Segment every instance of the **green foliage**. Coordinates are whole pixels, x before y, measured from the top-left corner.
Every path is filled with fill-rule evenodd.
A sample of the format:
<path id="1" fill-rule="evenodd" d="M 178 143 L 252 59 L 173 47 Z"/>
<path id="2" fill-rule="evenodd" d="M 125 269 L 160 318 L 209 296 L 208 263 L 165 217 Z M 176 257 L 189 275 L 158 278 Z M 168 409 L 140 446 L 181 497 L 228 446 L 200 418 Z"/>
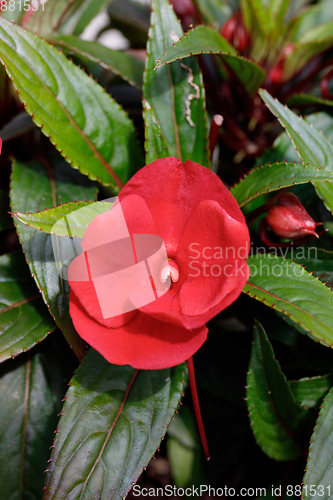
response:
<path id="1" fill-rule="evenodd" d="M 131 56 L 124 52 L 113 50 L 103 46 L 96 42 L 83 40 L 76 36 L 71 36 L 59 35 L 53 39 L 54 43 L 77 55 L 81 56 L 99 64 L 104 68 L 109 70 L 118 75 L 126 81 L 140 90 L 142 89 L 142 81 L 143 77 L 144 63 L 136 58 Z"/>
<path id="2" fill-rule="evenodd" d="M 290 381 L 290 387 L 295 398 L 298 403 L 302 406 L 306 408 L 318 408 L 322 401 L 325 396 L 333 384 L 333 374 L 328 374 L 326 375 L 313 377 L 311 378 L 305 378 L 298 380 Z"/>
<path id="3" fill-rule="evenodd" d="M 192 55 L 208 53 L 220 55 L 223 61 L 234 71 L 246 90 L 252 95 L 255 93 L 264 80 L 265 72 L 256 64 L 242 57 L 238 56 L 234 48 L 221 36 L 213 29 L 207 26 L 201 25 L 185 34 L 184 37 L 172 45 L 157 61 L 156 68 L 179 59 Z"/>
<path id="4" fill-rule="evenodd" d="M 164 435 L 180 399 L 183 387 L 184 364 L 171 369 L 152 371 L 138 371 L 128 366 L 118 366 L 110 364 L 95 351 L 90 349 L 77 373 L 71 381 L 63 411 L 59 424 L 46 483 L 45 500 L 66 498 L 70 494 L 73 499 L 90 499 L 94 494 L 94 498 L 119 500 L 125 496 L 155 451 Z M 75 486 L 73 490 L 73 477 L 75 477 Z"/>
<path id="5" fill-rule="evenodd" d="M 332 389 L 325 398 L 310 442 L 309 459 L 307 464 L 303 487 L 302 495 L 304 499 L 308 500 L 312 498 L 328 500 L 331 496 L 332 480 L 332 450 L 333 428 L 332 412 L 333 396 Z"/>
<path id="6" fill-rule="evenodd" d="M 58 203 L 65 203 L 70 199 L 83 199 L 87 198 L 94 199 L 96 195 L 96 187 L 89 182 L 86 178 L 70 168 L 57 154 L 41 163 L 36 161 L 25 163 L 16 161 L 13 165 L 13 170 L 11 184 L 11 206 L 13 211 L 24 213 L 30 210 L 36 212 L 43 209 L 47 206 L 54 206 Z M 73 328 L 68 309 L 68 284 L 59 277 L 55 263 L 50 235 L 35 230 L 18 221 L 16 225 L 25 256 L 42 296 L 57 324 L 61 329 L 78 356 L 82 357 L 85 350 L 84 344 L 78 336 Z M 43 192 L 43 199 L 40 198 L 39 194 Z"/>
<path id="7" fill-rule="evenodd" d="M 330 140 L 328 139 L 314 127 L 310 125 L 276 100 L 275 100 L 265 91 L 261 91 L 260 94 L 264 101 L 271 111 L 279 120 L 282 125 L 286 130 L 296 149 L 302 162 L 316 167 L 320 167 L 330 172 L 333 170 L 333 146 Z M 333 187 L 332 182 L 318 185 L 314 182 L 318 194 L 323 200 L 327 208 L 331 211 L 333 210 Z"/>
<path id="8" fill-rule="evenodd" d="M 258 167 L 247 174 L 247 176 L 232 188 L 231 192 L 238 202 L 241 207 L 252 201 L 258 197 L 264 194 L 295 185 L 310 182 L 314 180 L 317 182 L 328 182 L 331 178 L 333 182 L 332 175 L 323 169 L 298 164 L 278 163 L 271 165 L 271 164 Z"/>
<path id="9" fill-rule="evenodd" d="M 68 236 L 82 238 L 89 223 L 99 214 L 109 211 L 112 205 L 110 203 L 86 201 L 87 202 L 70 202 L 64 205 L 40 212 L 27 214 L 16 212 L 15 217 L 20 221 L 30 227 L 41 230 L 46 233 L 53 234 L 60 236 Z"/>
<path id="10" fill-rule="evenodd" d="M 53 322 L 30 274 L 23 256 L 21 252 L 14 253 L 0 256 L 0 273 L 1 277 L 0 284 L 0 318 L 1 323 L 0 332 L 0 360 L 1 362 L 7 359 L 31 348 L 46 337 L 56 327 Z"/>
<path id="11" fill-rule="evenodd" d="M 173 0 L 152 0 L 151 7 L 133 0 L 49 0 L 32 13 L 22 9 L 28 0 L 12 0 L 0 6 L 0 132 L 3 146 L 0 158 L 0 382 L 0 500 L 124 499 L 137 479 L 142 487 L 234 486 L 236 495 L 252 486 L 266 489 L 265 498 L 299 498 L 307 446 L 321 405 L 320 415 L 311 442 L 303 493 L 304 498 L 329 498 L 331 482 L 333 327 L 332 297 L 333 275 L 333 183 L 332 52 L 332 0 Z M 65 237 L 80 238 L 94 217 L 110 209 L 112 198 L 143 164 L 171 156 L 211 167 L 234 196 L 250 223 L 251 252 L 247 262 L 252 271 L 242 295 L 208 323 L 209 338 L 195 355 L 199 399 L 211 456 L 209 464 L 205 463 L 186 378 L 185 365 L 154 371 L 136 371 L 132 367 L 111 365 L 77 336 L 69 312 L 69 284 L 58 273 L 60 259 L 51 242 L 67 242 Z M 293 192 L 316 222 L 329 233 L 309 242 L 302 239 L 289 243 L 270 228 L 271 249 L 264 244 L 262 221 L 282 190 Z M 158 192 L 162 206 L 172 206 L 174 200 L 167 198 L 169 178 L 163 178 Z M 125 49 L 108 48 L 112 29 L 119 29 Z M 79 358 L 82 364 L 72 378 L 66 397 L 62 399 Z M 184 392 L 188 392 L 183 406 L 173 415 Z M 218 127 L 213 115 L 221 115 L 224 123 Z M 149 464 L 166 433 L 166 442 Z M 180 273 L 180 289 L 185 279 L 181 262 Z M 319 109 L 324 111 L 303 117 L 298 116 Z M 207 221 L 207 246 L 211 245 Z M 46 490 L 42 494 L 46 468 Z M 281 134 L 277 117 L 285 130 Z"/>
<path id="12" fill-rule="evenodd" d="M 66 59 L 64 55 L 41 39 L 6 21 L 0 19 L 0 49 L 1 59 L 19 94 L 21 100 L 36 124 L 71 164 L 74 168 L 78 168 L 92 179 L 99 179 L 102 183 L 122 185 L 134 171 L 142 165 L 134 127 L 125 113 L 119 106 L 103 89 L 75 65 Z M 116 136 L 122 140 L 111 140 Z"/>
<path id="13" fill-rule="evenodd" d="M 284 258 L 269 254 L 258 254 L 247 259 L 251 272 L 249 279 L 243 290 L 248 295 L 279 311 L 296 323 L 314 339 L 329 346 L 333 346 L 333 312 L 332 308 L 333 294 L 325 285 L 297 264 Z"/>
<path id="14" fill-rule="evenodd" d="M 0 394 L 1 398 L 0 419 L 0 460 L 1 468 L 0 483 L 1 495 L 4 500 L 11 498 L 22 498 L 41 499 L 41 493 L 45 479 L 45 471 L 52 443 L 54 438 L 54 430 L 57 423 L 57 414 L 61 408 L 61 400 L 65 392 L 66 382 L 66 369 L 59 364 L 59 359 L 52 354 L 53 347 L 40 352 L 24 354 L 14 360 L 10 360 L 0 366 Z M 61 351 L 57 350 L 58 356 Z"/>
<path id="15" fill-rule="evenodd" d="M 37 10 L 29 19 L 25 26 L 32 32 L 37 32 L 41 36 L 47 38 L 51 36 L 58 31 L 62 33 L 79 35 L 89 23 L 98 13 L 101 8 L 109 1 L 107 0 L 48 0 L 48 5 L 43 7 L 41 5 Z"/>
<path id="16" fill-rule="evenodd" d="M 207 124 L 202 77 L 197 62 L 193 59 L 186 60 L 182 63 L 178 61 L 155 72 L 156 59 L 173 44 L 174 39 L 182 37 L 183 33 L 172 8 L 168 0 L 153 0 L 152 4 L 151 25 L 148 36 L 146 66 L 144 76 L 144 88 L 145 110 L 149 106 L 153 111 L 165 142 L 171 156 L 175 156 L 181 160 L 191 160 L 209 167 L 209 157 L 207 139 Z M 146 139 L 145 149 L 147 154 L 148 147 L 156 140 L 151 136 L 156 130 L 155 126 L 153 130 L 148 126 L 145 133 Z M 149 152 L 150 161 L 158 158 L 154 153 Z M 145 113 L 145 118 L 149 120 L 150 116 Z M 153 152 L 159 153 L 160 147 Z"/>
<path id="17" fill-rule="evenodd" d="M 297 458 L 301 451 L 299 443 L 295 434 L 295 429 L 300 421 L 304 416 L 304 411 L 297 405 L 287 381 L 278 362 L 275 358 L 273 350 L 262 326 L 256 321 L 254 328 L 254 335 L 247 381 L 246 395 L 251 425 L 256 441 L 268 456 L 276 460 L 291 460 Z"/>

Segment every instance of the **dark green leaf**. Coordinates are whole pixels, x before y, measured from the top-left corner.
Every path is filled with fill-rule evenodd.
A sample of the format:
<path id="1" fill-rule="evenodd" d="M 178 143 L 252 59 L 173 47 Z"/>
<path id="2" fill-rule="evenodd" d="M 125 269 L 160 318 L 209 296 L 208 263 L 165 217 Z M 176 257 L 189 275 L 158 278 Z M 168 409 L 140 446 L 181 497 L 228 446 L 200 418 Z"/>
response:
<path id="1" fill-rule="evenodd" d="M 0 18 L 0 49 L 1 59 L 19 94 L 33 120 L 74 168 L 78 168 L 92 179 L 98 179 L 105 184 L 115 183 L 119 186 L 127 180 L 142 163 L 141 154 L 134 126 L 124 111 L 98 84 L 53 47 L 33 34 Z"/>
<path id="2" fill-rule="evenodd" d="M 309 163 L 310 166 L 323 168 L 329 172 L 333 172 L 333 144 L 321 133 L 314 127 L 309 124 L 275 99 L 265 90 L 261 90 L 260 95 L 272 113 L 277 117 L 281 124 L 286 130 L 296 149 L 303 163 Z M 318 184 L 314 183 L 317 193 L 323 200 L 327 208 L 331 211 L 333 210 L 333 185 L 331 182 Z"/>
<path id="3" fill-rule="evenodd" d="M 256 440 L 259 445 L 268 456 L 276 460 L 291 460 L 298 457 L 301 450 L 294 431 L 305 412 L 297 405 L 285 376 L 282 372 L 279 363 L 275 358 L 273 350 L 265 332 L 261 325 L 256 321 L 254 328 L 254 335 L 247 381 L 246 395 L 251 426 Z"/>
<path id="4" fill-rule="evenodd" d="M 62 36 L 60 35 L 53 39 L 54 43 L 63 47 L 75 53 L 99 64 L 104 68 L 109 70 L 118 75 L 126 81 L 140 90 L 142 89 L 142 81 L 143 77 L 144 63 L 138 59 L 130 55 L 123 51 L 112 50 L 96 42 L 83 40 L 75 36 Z"/>
<path id="5" fill-rule="evenodd" d="M 295 249 L 290 249 L 286 254 L 286 258 L 293 260 L 297 263 L 303 265 L 306 270 L 319 278 L 323 282 L 328 282 L 328 286 L 333 286 L 333 252 L 315 247 L 299 247 Z"/>
<path id="6" fill-rule="evenodd" d="M 333 405 L 333 391 L 331 390 L 325 397 L 310 443 L 309 456 L 306 469 L 306 473 L 304 477 L 302 496 L 305 500 L 329 500 L 332 496 L 333 472 L 332 464 L 333 460 L 333 415 L 332 411 Z"/>
<path id="7" fill-rule="evenodd" d="M 322 400 L 333 384 L 333 374 L 328 374 L 326 375 L 313 377 L 311 378 L 305 378 L 298 380 L 294 380 L 289 382 L 294 397 L 299 404 L 308 408 L 313 408 L 317 407 L 321 404 Z"/>
<path id="8" fill-rule="evenodd" d="M 287 104 L 289 107 L 296 106 L 313 106 L 315 105 L 316 107 L 321 106 L 319 107 L 327 106 L 332 107 L 333 105 L 333 100 L 326 100 L 319 97 L 313 96 L 315 95 L 306 94 L 300 93 L 302 94 L 297 94 L 293 95 L 289 100 L 288 98 Z"/>
<path id="9" fill-rule="evenodd" d="M 55 329 L 55 325 L 30 274 L 22 253 L 19 252 L 0 256 L 0 363 L 7 359 L 31 348 L 37 343 L 44 339 L 49 333 Z"/>
<path id="10" fill-rule="evenodd" d="M 303 184 L 314 180 L 322 182 L 333 180 L 332 174 L 326 171 L 322 168 L 310 167 L 299 164 L 277 163 L 256 168 L 248 173 L 247 176 L 232 188 L 231 192 L 238 202 L 241 207 L 252 201 L 263 194 L 299 184 Z"/>
<path id="11" fill-rule="evenodd" d="M 76 199 L 94 199 L 96 195 L 96 188 L 88 179 L 69 167 L 67 163 L 57 154 L 48 159 L 44 159 L 42 163 L 35 161 L 24 163 L 14 161 L 11 183 L 11 201 L 12 211 L 25 212 L 42 210 L 47 206 L 54 206 L 58 203 L 65 203 L 69 200 Z M 82 357 L 85 351 L 84 344 L 74 330 L 68 311 L 68 284 L 59 277 L 54 259 L 51 239 L 51 235 L 46 234 L 29 227 L 17 220 L 17 230 L 31 271 L 47 305 L 58 326 L 63 330 L 63 334 L 72 346 L 78 356 Z"/>
<path id="12" fill-rule="evenodd" d="M 82 499 L 120 500 L 125 496 L 154 453 L 166 431 L 167 427 L 178 404 L 183 387 L 184 364 L 171 369 L 151 371 L 138 371 L 128 366 L 118 366 L 110 364 L 95 351 L 90 349 L 73 379 L 67 395 L 55 442 L 50 469 L 47 478 L 44 500 Z"/>
<path id="13" fill-rule="evenodd" d="M 243 57 L 236 55 L 236 50 L 221 36 L 213 29 L 207 26 L 201 25 L 186 33 L 183 38 L 175 43 L 167 50 L 167 46 L 159 53 L 156 68 L 179 59 L 193 55 L 207 53 L 219 54 L 221 57 L 234 72 L 243 84 L 246 90 L 252 95 L 255 93 L 264 80 L 265 74 L 264 70 L 255 63 Z M 164 56 L 160 56 L 164 51 Z"/>
<path id="14" fill-rule="evenodd" d="M 14 360 L 10 360 L 0 366 L 0 395 L 1 399 L 0 416 L 0 465 L 1 469 L 0 482 L 1 500 L 23 499 L 40 500 L 42 496 L 41 492 L 45 479 L 44 471 L 47 467 L 47 461 L 54 436 L 54 431 L 57 422 L 58 404 L 58 399 L 54 393 L 52 377 L 62 374 L 54 370 L 54 365 L 49 358 L 40 353 L 33 355 L 29 353 Z"/>
<path id="15" fill-rule="evenodd" d="M 185 64 L 178 62 L 155 71 L 154 68 L 156 59 L 172 44 L 174 39 L 183 35 L 182 29 L 168 0 L 152 0 L 151 25 L 147 47 L 146 69 L 144 76 L 144 98 L 153 110 L 166 144 L 171 156 L 176 156 L 180 161 L 191 160 L 197 162 L 205 166 L 209 166 L 209 158 L 207 134 L 207 125 L 204 90 L 201 74 L 197 63 L 194 58 L 185 61 Z M 150 128 L 149 121 L 146 125 L 146 149 L 155 142 L 153 135 L 156 131 L 156 127 Z M 157 148 L 153 152 L 149 152 L 149 156 L 159 152 Z"/>
<path id="16" fill-rule="evenodd" d="M 67 204 L 40 212 L 27 214 L 16 212 L 15 217 L 28 226 L 50 234 L 82 238 L 86 228 L 96 215 L 109 211 L 111 207 L 111 203 L 87 201 L 85 202 L 67 203 Z"/>
<path id="17" fill-rule="evenodd" d="M 286 259 L 269 254 L 258 254 L 247 259 L 251 272 L 248 282 L 244 288 L 243 292 L 282 313 L 308 333 L 311 338 L 329 346 L 333 346 L 333 292 L 316 278 L 307 272 L 299 265 Z"/>

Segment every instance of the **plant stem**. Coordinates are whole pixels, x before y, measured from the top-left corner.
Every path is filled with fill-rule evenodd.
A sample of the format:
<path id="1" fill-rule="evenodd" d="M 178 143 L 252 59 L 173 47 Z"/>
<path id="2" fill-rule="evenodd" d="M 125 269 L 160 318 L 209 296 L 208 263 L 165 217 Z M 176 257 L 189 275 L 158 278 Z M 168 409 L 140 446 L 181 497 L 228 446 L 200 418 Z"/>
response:
<path id="1" fill-rule="evenodd" d="M 196 383 L 194 365 L 193 361 L 193 357 L 190 357 L 187 361 L 188 372 L 190 385 L 194 407 L 197 423 L 202 444 L 205 456 L 208 461 L 210 458 L 209 450 L 201 413 Z"/>

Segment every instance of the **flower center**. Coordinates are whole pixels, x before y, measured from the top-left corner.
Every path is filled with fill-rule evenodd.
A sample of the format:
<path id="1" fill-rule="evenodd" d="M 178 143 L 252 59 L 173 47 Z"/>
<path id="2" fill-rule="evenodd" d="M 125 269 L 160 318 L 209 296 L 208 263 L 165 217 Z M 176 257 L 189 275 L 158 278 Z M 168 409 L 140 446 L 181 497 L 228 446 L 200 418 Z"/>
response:
<path id="1" fill-rule="evenodd" d="M 179 269 L 177 265 L 173 260 L 169 259 L 162 265 L 160 273 L 160 282 L 165 283 L 168 278 L 169 276 L 173 282 L 177 282 L 179 279 Z"/>

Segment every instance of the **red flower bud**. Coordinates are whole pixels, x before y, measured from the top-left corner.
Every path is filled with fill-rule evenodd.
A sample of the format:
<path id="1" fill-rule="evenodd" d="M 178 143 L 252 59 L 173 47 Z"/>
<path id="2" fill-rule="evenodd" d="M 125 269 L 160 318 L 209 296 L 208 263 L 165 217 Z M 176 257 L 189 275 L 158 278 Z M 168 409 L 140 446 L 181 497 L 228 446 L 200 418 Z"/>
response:
<path id="1" fill-rule="evenodd" d="M 291 193 L 284 193 L 279 198 L 277 204 L 270 209 L 266 215 L 266 219 L 272 231 L 277 235 L 283 238 L 292 239 L 298 239 L 311 234 L 319 237 L 315 230 L 316 226 L 321 224 L 314 221 L 305 209 L 295 194 Z"/>

